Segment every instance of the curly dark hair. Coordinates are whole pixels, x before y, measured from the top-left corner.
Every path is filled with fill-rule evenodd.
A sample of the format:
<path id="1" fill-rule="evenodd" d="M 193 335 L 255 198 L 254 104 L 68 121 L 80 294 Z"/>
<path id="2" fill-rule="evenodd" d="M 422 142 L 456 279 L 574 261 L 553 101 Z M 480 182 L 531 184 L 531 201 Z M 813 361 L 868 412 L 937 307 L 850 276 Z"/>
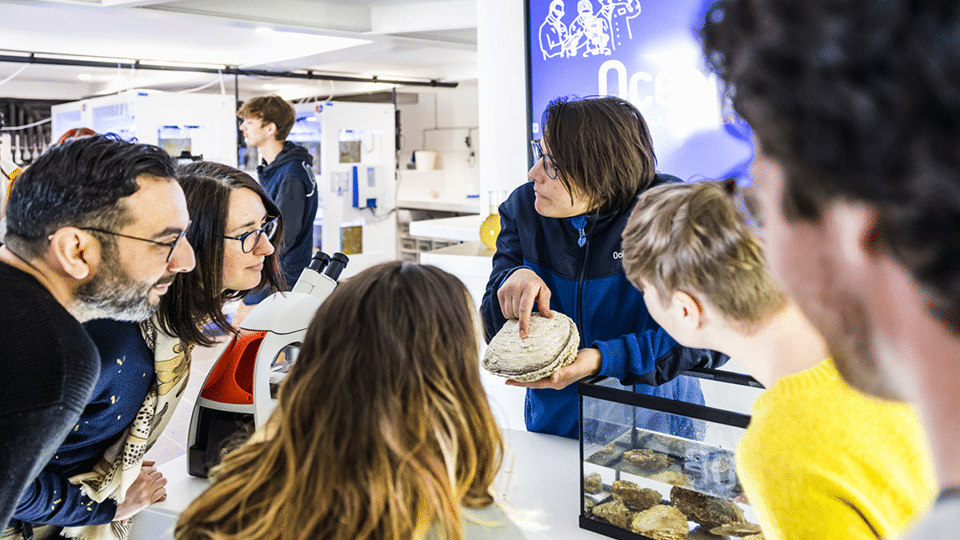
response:
<path id="1" fill-rule="evenodd" d="M 786 177 L 782 207 L 787 218 L 818 221 L 825 203 L 836 200 L 859 201 L 870 205 L 880 213 L 884 246 L 931 296 L 931 307 L 943 321 L 960 333 L 960 81 L 960 2 L 947 0 L 720 0 L 708 11 L 702 33 L 707 60 L 725 84 L 736 110 L 752 127 L 765 153 L 782 163 Z"/>

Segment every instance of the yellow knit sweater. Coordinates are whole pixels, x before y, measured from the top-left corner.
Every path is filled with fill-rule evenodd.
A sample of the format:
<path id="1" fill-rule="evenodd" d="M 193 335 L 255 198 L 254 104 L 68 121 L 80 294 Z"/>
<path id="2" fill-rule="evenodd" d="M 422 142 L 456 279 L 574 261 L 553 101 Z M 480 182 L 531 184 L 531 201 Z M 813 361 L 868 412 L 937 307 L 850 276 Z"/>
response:
<path id="1" fill-rule="evenodd" d="M 930 451 L 916 411 L 908 405 L 869 397 L 854 390 L 843 382 L 832 360 L 828 359 L 812 368 L 779 380 L 754 402 L 752 421 L 741 442 L 737 456 L 739 476 L 747 496 L 757 513 L 766 540 L 852 540 L 894 537 L 934 501 L 936 488 Z"/>

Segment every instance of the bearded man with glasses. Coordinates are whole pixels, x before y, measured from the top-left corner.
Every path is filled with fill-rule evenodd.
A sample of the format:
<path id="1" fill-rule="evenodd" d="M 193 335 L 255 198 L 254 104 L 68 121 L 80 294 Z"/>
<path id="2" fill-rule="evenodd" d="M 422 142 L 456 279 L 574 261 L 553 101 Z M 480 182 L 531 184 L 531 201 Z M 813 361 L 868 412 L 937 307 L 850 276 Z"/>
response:
<path id="1" fill-rule="evenodd" d="M 182 240 L 196 249 L 196 270 L 173 280 L 154 317 L 139 323 L 106 318 L 84 323 L 102 358 L 101 376 L 93 396 L 70 435 L 22 498 L 14 516 L 44 538 L 53 534 L 82 539 L 125 538 L 134 514 L 165 497 L 164 480 L 149 461 L 143 462 L 143 454 L 157 441 L 177 406 L 189 376 L 192 347 L 214 345 L 223 335 L 237 332 L 222 312 L 225 302 L 242 298 L 251 290 L 266 285 L 281 289 L 279 257 L 270 240 L 283 232 L 278 209 L 259 184 L 247 174 L 226 165 L 198 161 L 177 168 L 177 178 L 184 193 L 189 214 L 194 217 Z M 110 228 L 86 227 L 110 239 L 156 245 L 158 250 L 171 249 L 175 259 L 179 241 L 164 242 Z M 135 490 L 142 475 L 146 490 Z"/>
<path id="2" fill-rule="evenodd" d="M 130 143 L 102 136 L 76 138 L 52 147 L 18 178 L 8 202 L 6 244 L 0 247 L 0 285 L 6 309 L 0 310 L 0 327 L 5 334 L 0 376 L 9 389 L 0 394 L 0 520 L 5 526 L 25 491 L 55 455 L 65 437 L 77 428 L 78 418 L 89 400 L 102 372 L 100 355 L 80 323 L 101 317 L 140 321 L 154 311 L 176 275 L 193 269 L 195 261 L 191 246 L 182 240 L 190 222 L 183 191 L 174 179 L 174 161 L 159 147 Z M 159 475 L 146 475 L 136 483 L 135 492 L 157 490 Z"/>

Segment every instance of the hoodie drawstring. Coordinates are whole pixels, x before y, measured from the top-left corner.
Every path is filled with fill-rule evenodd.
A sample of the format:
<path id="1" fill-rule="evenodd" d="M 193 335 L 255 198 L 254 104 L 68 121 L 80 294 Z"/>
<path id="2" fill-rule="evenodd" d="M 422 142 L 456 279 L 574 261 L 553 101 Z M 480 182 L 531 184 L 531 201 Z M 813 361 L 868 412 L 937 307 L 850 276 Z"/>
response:
<path id="1" fill-rule="evenodd" d="M 579 233 L 579 237 L 577 243 L 579 247 L 583 247 L 586 242 L 585 230 L 586 221 L 587 221 L 585 216 L 577 216 L 570 219 L 571 224 L 577 229 Z"/>

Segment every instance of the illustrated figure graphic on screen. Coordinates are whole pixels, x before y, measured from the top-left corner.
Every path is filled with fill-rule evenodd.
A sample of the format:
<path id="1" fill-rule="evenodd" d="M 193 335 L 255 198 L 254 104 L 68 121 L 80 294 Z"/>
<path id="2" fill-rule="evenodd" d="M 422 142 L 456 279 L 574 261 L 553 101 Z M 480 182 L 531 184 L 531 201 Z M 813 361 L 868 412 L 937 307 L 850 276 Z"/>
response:
<path id="1" fill-rule="evenodd" d="M 607 21 L 611 39 L 611 48 L 615 49 L 622 44 L 624 34 L 626 34 L 626 39 L 632 39 L 632 33 L 629 21 L 637 17 L 641 12 L 640 0 L 600 0 L 602 6 L 598 14 L 599 16 Z"/>
<path id="2" fill-rule="evenodd" d="M 567 26 L 560 19 L 565 15 L 565 9 L 563 0 L 553 0 L 550 5 L 549 13 L 540 27 L 539 32 L 540 47 L 545 60 L 552 57 L 560 57 L 573 55 L 576 51 L 569 51 L 568 46 L 570 42 L 570 37 Z"/>
<path id="3" fill-rule="evenodd" d="M 592 0 L 579 0 L 577 4 L 578 17 L 568 26 L 561 21 L 565 14 L 565 5 L 563 0 L 552 0 L 548 12 L 539 29 L 540 48 L 544 59 L 573 57 L 582 51 L 583 57 L 598 55 L 610 56 L 613 50 L 623 45 L 624 40 L 631 40 L 633 36 L 630 21 L 638 17 L 641 11 L 640 0 L 599 0 L 601 8 L 594 14 Z"/>
<path id="4" fill-rule="evenodd" d="M 570 39 L 573 44 L 571 48 L 575 53 L 584 48 L 583 57 L 594 55 L 611 55 L 611 50 L 608 46 L 611 39 L 609 21 L 605 18 L 599 17 L 593 13 L 591 0 L 579 0 L 577 9 L 579 14 L 569 27 Z"/>

